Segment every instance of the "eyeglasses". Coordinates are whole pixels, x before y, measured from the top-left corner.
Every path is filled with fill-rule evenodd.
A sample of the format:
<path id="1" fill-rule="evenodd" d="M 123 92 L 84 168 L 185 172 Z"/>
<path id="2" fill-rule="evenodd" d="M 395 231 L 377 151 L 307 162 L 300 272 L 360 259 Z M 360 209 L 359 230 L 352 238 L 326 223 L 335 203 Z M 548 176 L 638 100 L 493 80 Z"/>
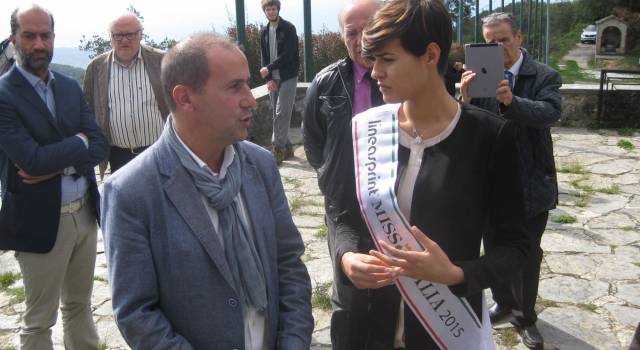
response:
<path id="1" fill-rule="evenodd" d="M 118 42 L 123 40 L 125 38 L 130 41 L 134 39 L 137 35 L 137 34 L 141 32 L 141 30 L 138 30 L 134 32 L 120 33 L 111 33 L 111 37 Z"/>

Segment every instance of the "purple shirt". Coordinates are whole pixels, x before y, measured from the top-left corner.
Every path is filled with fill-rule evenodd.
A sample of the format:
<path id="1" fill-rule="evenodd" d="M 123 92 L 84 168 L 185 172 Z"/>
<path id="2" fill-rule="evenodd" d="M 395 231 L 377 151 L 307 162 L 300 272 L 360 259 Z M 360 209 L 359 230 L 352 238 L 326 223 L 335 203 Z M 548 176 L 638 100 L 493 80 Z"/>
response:
<path id="1" fill-rule="evenodd" d="M 365 78 L 365 73 L 369 72 L 370 73 L 369 69 L 353 61 L 354 83 L 354 92 L 353 111 L 353 115 L 363 112 L 367 110 L 372 107 L 371 94 L 371 88 L 372 88 L 370 80 Z"/>

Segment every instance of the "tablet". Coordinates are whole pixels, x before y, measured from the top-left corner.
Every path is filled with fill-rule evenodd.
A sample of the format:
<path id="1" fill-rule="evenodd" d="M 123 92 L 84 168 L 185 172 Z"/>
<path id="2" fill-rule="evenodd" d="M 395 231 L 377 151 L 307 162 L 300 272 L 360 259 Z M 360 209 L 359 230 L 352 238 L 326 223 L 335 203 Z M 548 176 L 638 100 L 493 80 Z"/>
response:
<path id="1" fill-rule="evenodd" d="M 465 44 L 465 69 L 476 73 L 475 77 L 469 84 L 469 96 L 473 98 L 496 97 L 496 91 L 500 82 L 504 79 L 504 56 L 503 45 L 500 43 L 492 43 L 486 44 Z"/>

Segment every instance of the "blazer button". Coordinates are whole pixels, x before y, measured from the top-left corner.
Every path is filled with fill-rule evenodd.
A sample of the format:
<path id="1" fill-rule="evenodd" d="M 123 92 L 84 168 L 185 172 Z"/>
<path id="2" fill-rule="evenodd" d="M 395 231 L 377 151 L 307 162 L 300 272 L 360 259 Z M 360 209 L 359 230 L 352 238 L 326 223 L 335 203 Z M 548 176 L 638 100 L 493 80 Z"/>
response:
<path id="1" fill-rule="evenodd" d="M 234 308 L 238 306 L 238 302 L 237 300 L 233 298 L 229 298 L 227 301 L 227 303 L 230 307 Z"/>

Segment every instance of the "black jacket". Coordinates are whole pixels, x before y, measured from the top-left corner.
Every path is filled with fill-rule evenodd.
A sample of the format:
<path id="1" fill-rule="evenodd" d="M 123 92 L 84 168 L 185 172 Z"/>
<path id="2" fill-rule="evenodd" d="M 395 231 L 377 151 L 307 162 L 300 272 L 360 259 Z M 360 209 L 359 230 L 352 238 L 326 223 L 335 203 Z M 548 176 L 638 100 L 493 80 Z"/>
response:
<path id="1" fill-rule="evenodd" d="M 512 121 L 515 126 L 519 158 L 520 174 L 526 202 L 527 217 L 531 218 L 554 208 L 557 204 L 558 192 L 550 126 L 560 119 L 561 113 L 561 96 L 559 90 L 562 83 L 560 75 L 549 67 L 534 60 L 527 52 L 523 50 L 524 59 L 519 72 L 513 92 L 514 96 L 512 104 L 508 108 L 500 104 L 494 98 L 480 98 L 471 100 L 472 104 L 500 115 L 506 119 Z"/>
<path id="2" fill-rule="evenodd" d="M 295 26 L 291 23 L 279 17 L 279 23 L 276 29 L 277 48 L 278 56 L 272 63 L 271 61 L 269 45 L 269 23 L 262 27 L 260 34 L 261 42 L 261 56 L 262 66 L 268 68 L 270 74 L 264 79 L 272 80 L 271 72 L 278 68 L 280 75 L 280 80 L 284 81 L 292 78 L 298 76 L 299 66 L 299 59 L 298 38 Z"/>

